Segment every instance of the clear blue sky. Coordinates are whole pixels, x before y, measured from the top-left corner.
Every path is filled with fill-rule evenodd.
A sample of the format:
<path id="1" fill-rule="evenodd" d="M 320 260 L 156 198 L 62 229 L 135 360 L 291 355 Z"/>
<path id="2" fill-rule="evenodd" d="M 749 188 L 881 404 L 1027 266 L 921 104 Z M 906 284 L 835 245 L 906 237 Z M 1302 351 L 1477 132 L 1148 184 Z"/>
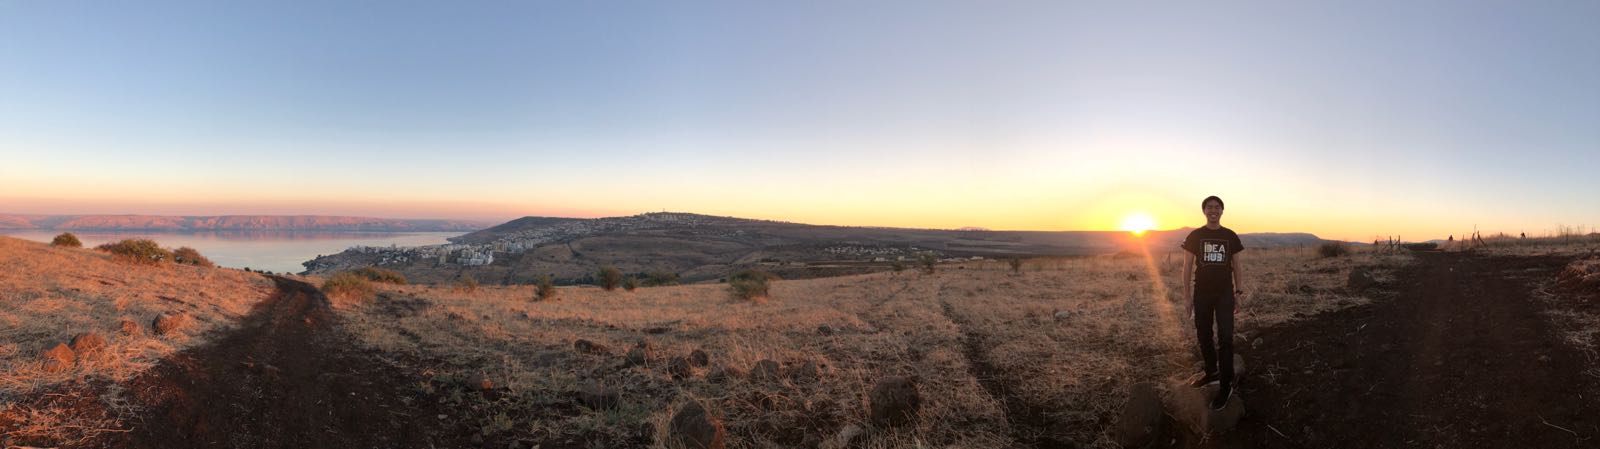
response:
<path id="1" fill-rule="evenodd" d="M 1472 229 L 1541 232 L 1560 224 L 1600 224 L 1600 56 L 1600 2 L 1210 2 L 1160 6 L 1121 2 L 257 2 L 0 1 L 0 212 L 291 213 L 502 218 L 533 214 L 596 216 L 665 209 L 833 224 L 1030 229 L 1108 229 L 1129 212 L 1150 212 L 1162 228 L 1198 223 L 1197 199 L 1213 193 L 1229 199 L 1231 223 L 1243 231 L 1304 231 L 1358 240 L 1395 232 L 1430 237 Z"/>

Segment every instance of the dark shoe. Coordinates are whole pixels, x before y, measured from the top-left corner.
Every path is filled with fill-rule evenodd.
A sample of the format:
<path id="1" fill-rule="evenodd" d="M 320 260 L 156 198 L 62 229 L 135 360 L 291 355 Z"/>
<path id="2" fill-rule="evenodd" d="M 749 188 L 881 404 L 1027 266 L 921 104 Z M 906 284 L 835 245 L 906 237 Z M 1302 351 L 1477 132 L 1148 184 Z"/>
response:
<path id="1" fill-rule="evenodd" d="M 1226 406 L 1232 393 L 1232 389 L 1231 386 L 1222 386 L 1213 399 L 1210 404 L 1211 409 L 1215 411 L 1223 410 Z"/>
<path id="2" fill-rule="evenodd" d="M 1195 376 L 1195 378 L 1189 382 L 1189 386 L 1195 388 L 1200 388 L 1210 384 L 1218 383 L 1220 379 L 1219 374 L 1215 373 L 1203 373 L 1203 375 Z"/>

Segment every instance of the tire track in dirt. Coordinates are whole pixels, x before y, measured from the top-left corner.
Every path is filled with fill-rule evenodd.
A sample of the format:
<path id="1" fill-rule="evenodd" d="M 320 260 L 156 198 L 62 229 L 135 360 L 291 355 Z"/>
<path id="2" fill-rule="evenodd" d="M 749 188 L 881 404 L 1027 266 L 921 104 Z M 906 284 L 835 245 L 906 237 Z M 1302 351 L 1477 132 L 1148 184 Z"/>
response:
<path id="1" fill-rule="evenodd" d="M 1580 352 L 1564 343 L 1543 313 L 1545 306 L 1531 298 L 1535 283 L 1549 279 L 1569 260 L 1558 257 L 1498 257 L 1459 253 L 1419 252 L 1419 264 L 1402 271 L 1396 298 L 1263 329 L 1265 343 L 1255 354 L 1268 365 L 1244 396 L 1250 415 L 1223 447 L 1379 448 L 1597 447 L 1600 437 L 1600 381 L 1582 374 L 1586 361 Z"/>
<path id="2" fill-rule="evenodd" d="M 436 416 L 453 413 L 410 388 L 422 380 L 355 348 L 354 339 L 338 330 L 328 299 L 312 285 L 286 278 L 273 277 L 279 292 L 262 303 L 233 330 L 207 344 L 178 353 L 129 383 L 130 396 L 142 413 L 124 420 L 133 426 L 132 431 L 100 445 L 107 447 L 134 448 L 218 447 L 285 448 L 336 448 L 359 447 L 413 448 L 468 446 L 457 431 Z"/>
<path id="3" fill-rule="evenodd" d="M 1003 406 L 1002 410 L 1014 440 L 1023 447 L 1055 449 L 1077 447 L 1071 440 L 1057 438 L 1051 431 L 1053 423 L 1047 416 L 1044 409 L 1012 394 L 1003 371 L 989 362 L 986 337 L 975 329 L 972 323 L 954 311 L 954 306 L 945 296 L 946 288 L 941 283 L 937 296 L 944 316 L 959 328 L 969 375 L 976 379 L 988 395 Z"/>

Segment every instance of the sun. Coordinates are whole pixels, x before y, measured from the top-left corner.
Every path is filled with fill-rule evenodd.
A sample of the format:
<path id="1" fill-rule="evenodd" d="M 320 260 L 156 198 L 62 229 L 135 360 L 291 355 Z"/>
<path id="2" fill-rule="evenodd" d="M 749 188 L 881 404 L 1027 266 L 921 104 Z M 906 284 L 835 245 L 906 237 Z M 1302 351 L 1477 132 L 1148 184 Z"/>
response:
<path id="1" fill-rule="evenodd" d="M 1126 231 L 1130 232 L 1135 235 L 1142 235 L 1147 231 L 1153 229 L 1156 225 L 1153 218 L 1148 214 L 1141 212 L 1137 212 L 1124 217 L 1121 223 L 1120 229 Z"/>

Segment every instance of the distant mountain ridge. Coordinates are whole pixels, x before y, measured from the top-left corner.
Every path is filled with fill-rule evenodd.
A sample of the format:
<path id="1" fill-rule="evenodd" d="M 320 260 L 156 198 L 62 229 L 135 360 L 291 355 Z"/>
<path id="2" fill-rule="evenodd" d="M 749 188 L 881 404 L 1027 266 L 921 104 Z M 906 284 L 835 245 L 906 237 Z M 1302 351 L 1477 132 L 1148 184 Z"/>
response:
<path id="1" fill-rule="evenodd" d="M 117 231 L 293 231 L 300 230 L 333 231 L 405 232 L 444 231 L 472 231 L 486 228 L 490 223 L 465 220 L 424 219 L 397 219 L 347 216 L 297 215 L 232 215 L 210 216 L 120 215 L 46 215 L 0 214 L 0 230 Z"/>
<path id="2" fill-rule="evenodd" d="M 738 269 L 758 267 L 788 277 L 812 277 L 886 268 L 896 260 L 914 260 L 920 254 L 931 253 L 941 258 L 1075 256 L 1135 253 L 1148 249 L 1152 253 L 1174 252 L 1191 229 L 1146 232 L 1142 237 L 1119 231 L 1010 231 L 890 228 L 818 225 L 683 213 L 664 212 L 606 218 L 525 217 L 450 239 L 450 244 L 400 248 L 354 248 L 304 263 L 310 273 L 326 273 L 365 266 L 392 268 L 419 282 L 443 282 L 468 274 L 481 281 L 512 284 L 529 282 L 546 273 L 559 280 L 580 281 L 603 265 L 613 265 L 627 273 L 672 272 L 689 281 L 716 279 Z M 1316 245 L 1327 241 L 1307 233 L 1241 233 L 1245 246 L 1257 248 Z"/>

